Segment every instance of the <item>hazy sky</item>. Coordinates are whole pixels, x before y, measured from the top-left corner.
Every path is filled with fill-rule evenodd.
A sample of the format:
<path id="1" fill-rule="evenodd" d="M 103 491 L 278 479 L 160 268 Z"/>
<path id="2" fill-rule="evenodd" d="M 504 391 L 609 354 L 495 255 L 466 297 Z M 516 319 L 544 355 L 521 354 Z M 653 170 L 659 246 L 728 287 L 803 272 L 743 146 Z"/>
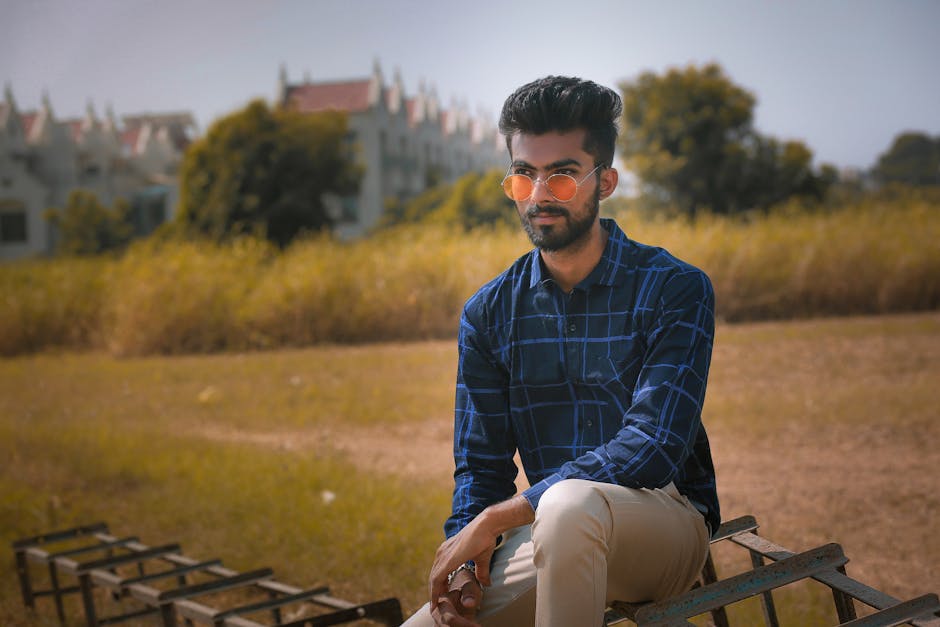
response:
<path id="1" fill-rule="evenodd" d="M 46 89 L 58 118 L 82 116 L 90 99 L 100 115 L 110 103 L 118 116 L 147 111 L 190 110 L 204 129 L 216 117 L 240 107 L 253 97 L 274 98 L 279 65 L 286 64 L 290 81 L 299 82 L 307 72 L 314 80 L 365 77 L 378 57 L 388 81 L 397 67 L 410 95 L 423 80 L 435 86 L 444 105 L 457 98 L 473 111 L 482 109 L 495 120 L 503 99 L 518 85 L 549 73 L 587 77 L 612 87 L 645 71 L 717 61 L 735 83 L 749 90 L 757 97 L 756 126 L 762 133 L 807 142 L 818 162 L 869 168 L 900 131 L 917 130 L 940 136 L 940 0 L 771 0 L 658 1 L 600 0 L 520 2 L 421 0 L 0 0 L 0 80 L 11 85 L 20 110 L 37 108 Z"/>

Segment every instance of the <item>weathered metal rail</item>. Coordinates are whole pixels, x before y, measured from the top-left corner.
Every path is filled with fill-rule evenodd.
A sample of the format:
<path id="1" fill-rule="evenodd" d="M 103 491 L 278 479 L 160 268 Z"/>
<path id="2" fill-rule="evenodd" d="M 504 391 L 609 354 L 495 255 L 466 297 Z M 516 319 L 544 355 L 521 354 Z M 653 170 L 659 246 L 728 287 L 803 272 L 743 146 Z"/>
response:
<path id="1" fill-rule="evenodd" d="M 839 625 L 857 627 L 887 627 L 902 624 L 909 624 L 918 627 L 940 627 L 940 600 L 936 594 L 926 594 L 904 602 L 847 576 L 844 565 L 849 561 L 838 544 L 829 544 L 800 553 L 794 553 L 757 535 L 758 524 L 752 516 L 745 516 L 723 523 L 711 540 L 711 544 L 726 541 L 747 549 L 753 569 L 719 580 L 710 552 L 707 558 L 699 584 L 688 592 L 660 602 L 652 603 L 614 602 L 607 612 L 606 621 L 608 626 L 628 619 L 643 627 L 668 627 L 693 625 L 687 619 L 710 612 L 712 622 L 718 627 L 729 627 L 726 606 L 748 598 L 761 597 L 764 622 L 767 627 L 778 627 L 779 623 L 772 594 L 772 590 L 797 581 L 811 579 L 830 587 Z M 877 611 L 858 619 L 854 601 L 858 601 Z"/>
<path id="2" fill-rule="evenodd" d="M 69 595 L 79 595 L 86 623 L 91 627 L 120 623 L 147 616 L 165 626 L 204 624 L 219 627 L 326 627 L 365 619 L 388 625 L 399 625 L 403 618 L 399 601 L 394 597 L 360 605 L 331 596 L 326 586 L 303 590 L 274 580 L 271 568 L 240 572 L 223 567 L 220 559 L 198 560 L 183 555 L 177 543 L 151 547 L 140 543 L 137 537 L 114 537 L 103 522 L 14 541 L 13 546 L 24 606 L 35 611 L 37 598 L 52 597 L 60 624 L 68 622 L 63 601 Z M 707 558 L 699 584 L 689 592 L 661 602 L 640 604 L 614 602 L 606 615 L 608 625 L 628 619 L 641 626 L 690 626 L 689 618 L 708 613 L 716 627 L 729 627 L 726 607 L 747 598 L 760 597 L 766 627 L 779 626 L 772 590 L 800 580 L 814 580 L 830 588 L 839 625 L 855 627 L 884 627 L 907 623 L 916 627 L 940 627 L 940 600 L 936 594 L 926 594 L 903 602 L 847 576 L 844 566 L 849 561 L 838 544 L 829 544 L 797 554 L 758 535 L 758 524 L 751 515 L 724 522 L 712 539 L 712 544 L 725 541 L 746 549 L 750 557 L 752 569 L 719 580 L 711 554 Z M 200 597 L 233 590 L 254 593 L 256 598 L 229 597 L 224 601 L 213 600 L 212 605 Z M 98 616 L 107 598 L 122 605 L 123 613 Z M 45 567 L 48 588 L 39 589 L 31 564 Z M 860 618 L 856 615 L 855 600 L 873 608 L 875 612 Z M 294 618 L 284 618 L 282 608 L 294 606 Z M 131 600 L 136 607 L 123 612 L 123 600 Z M 319 614 L 297 618 L 313 606 Z M 271 615 L 267 622 L 260 622 L 260 613 Z"/>
<path id="3" fill-rule="evenodd" d="M 275 581 L 270 567 L 242 573 L 223 567 L 220 559 L 197 560 L 182 554 L 180 546 L 176 543 L 153 547 L 140 543 L 137 537 L 118 538 L 111 535 L 105 523 L 96 523 L 18 540 L 12 543 L 24 606 L 35 612 L 37 599 L 51 596 L 60 625 L 68 624 L 64 600 L 69 595 L 79 595 L 86 624 L 90 627 L 120 623 L 148 616 L 166 627 L 175 627 L 182 620 L 186 625 L 203 624 L 218 627 L 322 627 L 365 620 L 387 625 L 399 625 L 403 619 L 399 599 L 390 598 L 363 604 L 357 604 L 331 596 L 326 586 L 304 590 Z M 102 604 L 109 599 L 121 606 L 121 613 L 100 617 Z M 213 605 L 197 597 L 239 591 L 238 602 L 232 596 L 223 601 L 213 599 Z M 39 589 L 35 570 L 46 568 L 45 588 Z M 294 605 L 296 617 L 285 619 L 282 609 Z M 222 602 L 237 602 L 234 607 L 217 607 Z M 270 615 L 270 620 L 261 623 L 258 614 Z M 126 599 L 136 606 L 129 610 L 123 608 Z M 318 611 L 315 615 L 302 617 L 310 611 Z M 72 580 L 63 586 L 64 576 Z"/>

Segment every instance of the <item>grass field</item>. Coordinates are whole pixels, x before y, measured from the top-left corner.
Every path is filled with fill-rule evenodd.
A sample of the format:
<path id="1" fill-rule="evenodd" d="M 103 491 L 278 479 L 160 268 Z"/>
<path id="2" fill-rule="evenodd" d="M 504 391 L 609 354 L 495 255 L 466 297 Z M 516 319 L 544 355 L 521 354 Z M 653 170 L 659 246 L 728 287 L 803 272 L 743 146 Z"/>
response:
<path id="1" fill-rule="evenodd" d="M 0 265 L 0 357 L 49 350 L 103 350 L 122 357 L 200 353 L 386 341 L 418 341 L 453 337 L 463 303 L 475 290 L 532 247 L 518 227 L 482 228 L 467 233 L 451 226 L 413 225 L 381 232 L 347 243 L 325 238 L 302 239 L 283 252 L 256 240 L 241 240 L 218 246 L 207 242 L 144 240 L 119 257 L 37 259 Z M 661 246 L 706 271 L 715 285 L 717 318 L 731 322 L 930 311 L 940 308 L 940 199 L 909 194 L 894 198 L 878 197 L 826 209 L 783 207 L 769 213 L 740 216 L 699 215 L 695 220 L 604 205 L 632 239 Z"/>
<path id="2" fill-rule="evenodd" d="M 108 520 L 115 535 L 139 535 L 148 545 L 179 541 L 189 556 L 222 558 L 231 569 L 271 566 L 280 580 L 304 587 L 328 582 L 337 596 L 361 602 L 395 594 L 409 612 L 423 601 L 425 575 L 449 507 L 451 407 L 455 350 L 452 341 L 436 341 L 203 356 L 117 359 L 104 353 L 43 354 L 0 360 L 0 540 L 5 548 L 15 538 L 98 519 Z M 768 538 L 796 551 L 834 540 L 845 546 L 850 574 L 893 595 L 907 597 L 940 590 L 940 446 L 940 313 L 719 325 L 705 414 L 717 467 L 724 519 L 754 513 Z M 826 592 L 817 586 L 792 586 L 779 595 L 784 625 L 813 625 L 835 621 Z M 0 624 L 14 626 L 53 625 L 51 604 L 41 605 L 38 616 L 24 616 L 10 551 L 0 571 Z M 740 553 L 718 554 L 720 573 L 744 567 Z M 731 618 L 748 625 L 755 609 L 745 603 Z"/>

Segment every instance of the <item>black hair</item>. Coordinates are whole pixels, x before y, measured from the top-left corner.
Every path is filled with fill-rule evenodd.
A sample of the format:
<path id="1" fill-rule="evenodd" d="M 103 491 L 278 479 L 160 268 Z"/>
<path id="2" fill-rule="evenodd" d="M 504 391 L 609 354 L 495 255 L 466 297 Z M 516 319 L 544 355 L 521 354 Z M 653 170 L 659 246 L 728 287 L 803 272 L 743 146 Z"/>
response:
<path id="1" fill-rule="evenodd" d="M 506 99 L 502 109 L 499 122 L 499 131 L 505 136 L 507 147 L 511 150 L 511 136 L 520 133 L 537 135 L 552 132 L 565 132 L 581 129 L 586 131 L 584 150 L 595 158 L 595 165 L 612 166 L 615 146 L 618 132 L 617 123 L 622 111 L 622 100 L 614 91 L 588 80 L 573 77 L 547 76 L 522 86 Z"/>

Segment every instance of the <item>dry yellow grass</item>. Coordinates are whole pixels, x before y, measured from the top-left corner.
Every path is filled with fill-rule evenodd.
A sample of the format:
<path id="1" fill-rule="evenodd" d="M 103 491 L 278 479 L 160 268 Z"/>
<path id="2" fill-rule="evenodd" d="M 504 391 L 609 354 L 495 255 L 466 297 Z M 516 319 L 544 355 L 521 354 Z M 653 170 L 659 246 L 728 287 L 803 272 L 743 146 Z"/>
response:
<path id="1" fill-rule="evenodd" d="M 118 356 L 195 353 L 338 343 L 417 340 L 453 337 L 462 303 L 482 284 L 530 248 L 519 228 L 464 230 L 437 225 L 400 227 L 347 244 L 320 237 L 298 242 L 281 255 L 265 243 L 245 239 L 225 246 L 188 242 L 141 242 L 120 259 L 65 259 L 0 265 L 0 355 L 21 354 L 52 347 L 103 348 Z M 637 241 L 661 246 L 706 270 L 715 285 L 718 317 L 728 321 L 932 310 L 940 306 L 940 219 L 936 202 L 910 196 L 817 212 L 785 207 L 767 215 L 737 218 L 702 216 L 695 221 L 620 211 L 619 224 Z M 616 202 L 604 210 L 617 212 Z"/>
<path id="2" fill-rule="evenodd" d="M 449 340 L 195 357 L 116 359 L 102 353 L 46 355 L 0 360 L 0 536 L 5 547 L 12 538 L 92 519 L 107 518 L 118 533 L 137 533 L 151 543 L 179 540 L 189 552 L 202 557 L 220 556 L 236 569 L 272 565 L 280 579 L 299 585 L 330 583 L 340 596 L 364 600 L 394 593 L 412 610 L 423 600 L 423 580 L 448 508 L 454 345 Z M 706 407 L 725 519 L 754 513 L 768 537 L 796 551 L 836 540 L 850 557 L 849 574 L 899 597 L 940 591 L 940 542 L 935 521 L 940 517 L 940 420 L 940 313 L 719 326 Z M 832 623 L 831 600 L 818 589 L 797 587 L 779 595 L 785 626 Z M 24 618 L 10 559 L 0 577 L 0 624 L 37 627 L 53 616 L 45 610 L 38 619 Z M 737 553 L 719 554 L 719 570 L 743 568 Z M 340 495 L 328 508 L 320 499 L 324 488 Z M 750 624 L 746 607 L 737 624 Z"/>

